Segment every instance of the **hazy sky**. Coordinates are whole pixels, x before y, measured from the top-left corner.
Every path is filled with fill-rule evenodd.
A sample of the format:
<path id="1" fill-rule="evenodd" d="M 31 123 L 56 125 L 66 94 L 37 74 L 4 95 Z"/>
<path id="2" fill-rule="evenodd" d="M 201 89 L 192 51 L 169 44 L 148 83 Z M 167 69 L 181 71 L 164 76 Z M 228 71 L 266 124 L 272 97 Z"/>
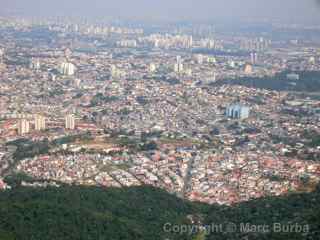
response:
<path id="1" fill-rule="evenodd" d="M 37 15 L 60 16 L 65 15 L 96 16 L 118 16 L 130 18 L 139 18 L 143 19 L 150 18 L 197 20 L 225 19 L 234 20 L 253 18 L 253 19 L 262 20 L 266 18 L 279 19 L 288 22 L 302 23 L 311 21 L 320 23 L 320 4 L 316 4 L 317 0 L 114 0 L 17 0 L 0 0 L 0 11 L 13 11 L 28 15 Z"/>

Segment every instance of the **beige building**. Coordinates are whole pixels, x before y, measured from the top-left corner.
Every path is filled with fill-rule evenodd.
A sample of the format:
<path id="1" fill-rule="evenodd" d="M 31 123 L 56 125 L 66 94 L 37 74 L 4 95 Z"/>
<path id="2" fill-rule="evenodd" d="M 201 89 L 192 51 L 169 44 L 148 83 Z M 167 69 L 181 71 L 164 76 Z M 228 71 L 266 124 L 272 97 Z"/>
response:
<path id="1" fill-rule="evenodd" d="M 35 130 L 39 131 L 47 129 L 46 128 L 46 120 L 44 116 L 37 114 L 36 116 L 35 114 L 34 120 L 35 126 Z"/>
<path id="2" fill-rule="evenodd" d="M 20 119 L 18 123 L 18 132 L 21 136 L 22 135 L 26 134 L 30 132 L 30 126 L 29 121 L 28 121 L 25 119 Z"/>
<path id="3" fill-rule="evenodd" d="M 150 73 L 154 73 L 155 72 L 157 68 L 155 64 L 154 63 L 150 63 L 149 67 L 149 71 Z"/>
<path id="4" fill-rule="evenodd" d="M 67 129 L 71 129 L 71 130 L 75 129 L 75 119 L 74 115 L 70 114 L 66 116 L 65 119 L 65 128 Z"/>
<path id="5" fill-rule="evenodd" d="M 245 75 L 246 74 L 252 74 L 253 72 L 253 66 L 250 64 L 246 64 L 244 68 Z"/>

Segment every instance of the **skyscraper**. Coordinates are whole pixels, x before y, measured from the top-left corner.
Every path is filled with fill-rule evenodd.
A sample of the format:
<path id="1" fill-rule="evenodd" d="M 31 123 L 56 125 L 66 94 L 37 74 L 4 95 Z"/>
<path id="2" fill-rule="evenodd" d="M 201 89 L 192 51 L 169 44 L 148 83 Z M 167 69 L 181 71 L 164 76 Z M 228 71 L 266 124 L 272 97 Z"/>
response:
<path id="1" fill-rule="evenodd" d="M 226 112 L 226 116 L 230 118 L 237 119 L 245 119 L 249 117 L 250 112 L 250 108 L 241 104 L 237 103 L 238 104 L 233 104 L 227 107 Z"/>
<path id="2" fill-rule="evenodd" d="M 45 117 L 41 115 L 37 114 L 36 116 L 35 114 L 34 120 L 35 126 L 35 130 L 39 131 L 47 129 L 46 128 Z"/>
<path id="3" fill-rule="evenodd" d="M 4 49 L 0 48 L 0 63 L 4 62 L 3 61 L 4 53 Z"/>
<path id="4" fill-rule="evenodd" d="M 176 64 L 174 66 L 174 71 L 177 73 L 182 73 L 184 69 L 184 66 L 183 65 L 181 56 L 177 56 L 176 59 Z"/>
<path id="5" fill-rule="evenodd" d="M 125 72 L 120 69 L 115 65 L 112 64 L 110 67 L 110 74 L 112 78 L 121 78 L 121 77 L 125 76 Z"/>
<path id="6" fill-rule="evenodd" d="M 244 69 L 244 73 L 248 75 L 252 74 L 253 70 L 253 68 L 251 64 L 245 64 Z"/>
<path id="7" fill-rule="evenodd" d="M 26 134 L 30 132 L 30 128 L 29 121 L 28 121 L 25 119 L 20 119 L 18 123 L 18 132 L 21 136 L 22 135 Z"/>
<path id="8" fill-rule="evenodd" d="M 253 65 L 257 64 L 258 60 L 258 54 L 253 52 L 250 54 L 251 64 Z"/>
<path id="9" fill-rule="evenodd" d="M 41 66 L 40 61 L 39 59 L 32 59 L 30 63 L 30 69 L 37 70 L 37 71 L 40 70 Z"/>
<path id="10" fill-rule="evenodd" d="M 154 63 L 150 63 L 149 68 L 149 72 L 152 73 L 156 71 L 156 65 Z"/>
<path id="11" fill-rule="evenodd" d="M 63 62 L 60 67 L 60 73 L 67 76 L 71 76 L 75 74 L 75 69 L 76 69 L 74 64 L 67 62 Z"/>
<path id="12" fill-rule="evenodd" d="M 68 114 L 65 118 L 65 128 L 68 129 L 72 130 L 75 129 L 75 120 L 74 115 L 70 114 Z"/>
<path id="13" fill-rule="evenodd" d="M 198 64 L 202 65 L 204 61 L 204 56 L 201 54 L 197 54 L 196 56 L 195 54 L 195 59 Z"/>
<path id="14" fill-rule="evenodd" d="M 72 55 L 72 52 L 70 48 L 66 48 L 64 51 L 64 54 L 66 59 L 70 59 Z"/>

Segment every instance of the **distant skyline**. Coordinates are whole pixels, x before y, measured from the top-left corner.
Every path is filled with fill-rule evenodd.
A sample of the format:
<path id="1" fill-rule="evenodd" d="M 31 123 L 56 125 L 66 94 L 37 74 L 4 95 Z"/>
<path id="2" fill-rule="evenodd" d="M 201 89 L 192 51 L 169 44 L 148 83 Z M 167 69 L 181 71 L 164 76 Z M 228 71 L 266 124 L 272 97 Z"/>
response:
<path id="1" fill-rule="evenodd" d="M 120 0 L 114 1 L 92 0 L 0 0 L 1 7 L 0 14 L 13 14 L 27 16 L 38 16 L 42 17 L 47 16 L 79 16 L 95 18 L 107 16 L 148 20 L 222 20 L 234 21 L 251 19 L 256 21 L 271 20 L 282 21 L 288 23 L 320 23 L 320 1 L 316 0 L 271 0 L 267 1 L 257 0 Z"/>

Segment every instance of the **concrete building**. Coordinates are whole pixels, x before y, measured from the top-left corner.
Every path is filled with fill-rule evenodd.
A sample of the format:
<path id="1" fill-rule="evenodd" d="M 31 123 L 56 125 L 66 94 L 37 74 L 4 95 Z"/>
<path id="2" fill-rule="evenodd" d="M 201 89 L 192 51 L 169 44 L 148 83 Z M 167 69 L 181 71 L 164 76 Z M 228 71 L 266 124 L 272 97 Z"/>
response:
<path id="1" fill-rule="evenodd" d="M 111 65 L 110 68 L 110 73 L 111 77 L 115 79 L 118 78 L 124 77 L 126 76 L 126 72 L 120 69 L 115 65 Z"/>
<path id="2" fill-rule="evenodd" d="M 176 64 L 174 66 L 174 71 L 177 73 L 182 73 L 184 71 L 184 67 L 182 61 L 183 63 L 181 56 L 177 56 L 176 60 Z"/>
<path id="3" fill-rule="evenodd" d="M 65 118 L 65 128 L 68 129 L 72 130 L 75 129 L 75 120 L 74 115 L 70 114 L 68 114 Z"/>
<path id="4" fill-rule="evenodd" d="M 37 114 L 36 116 L 35 114 L 34 120 L 35 126 L 35 130 L 38 131 L 45 130 L 46 128 L 46 120 L 44 116 Z"/>
<path id="5" fill-rule="evenodd" d="M 67 62 L 63 62 L 60 67 L 60 73 L 67 76 L 71 76 L 75 74 L 75 71 L 76 69 L 74 64 Z"/>
<path id="6" fill-rule="evenodd" d="M 30 126 L 29 121 L 28 121 L 25 119 L 20 119 L 18 123 L 18 132 L 21 136 L 22 135 L 26 134 L 30 132 Z"/>
<path id="7" fill-rule="evenodd" d="M 0 63 L 4 62 L 3 61 L 3 60 L 5 53 L 4 49 L 0 48 Z"/>
<path id="8" fill-rule="evenodd" d="M 241 104 L 237 103 L 238 104 L 233 104 L 227 107 L 226 112 L 226 116 L 230 118 L 237 119 L 245 119 L 249 117 L 250 112 L 250 108 Z"/>
<path id="9" fill-rule="evenodd" d="M 154 73 L 155 72 L 157 68 L 155 64 L 154 63 L 150 63 L 149 67 L 149 71 L 150 73 Z"/>
<path id="10" fill-rule="evenodd" d="M 197 64 L 198 64 L 202 65 L 204 61 L 204 56 L 201 54 L 196 54 L 194 57 Z"/>
<path id="11" fill-rule="evenodd" d="M 72 56 L 72 52 L 70 48 L 66 48 L 64 51 L 64 55 L 66 59 L 70 59 Z"/>
<path id="12" fill-rule="evenodd" d="M 250 60 L 252 65 L 256 65 L 258 61 L 258 54 L 256 52 L 252 52 L 250 55 Z"/>
<path id="13" fill-rule="evenodd" d="M 250 75 L 248 74 L 252 74 L 253 70 L 253 68 L 251 64 L 245 64 L 244 69 L 244 73 Z"/>
<path id="14" fill-rule="evenodd" d="M 37 70 L 37 71 L 40 70 L 41 66 L 40 61 L 39 59 L 32 59 L 30 63 L 30 69 Z"/>

